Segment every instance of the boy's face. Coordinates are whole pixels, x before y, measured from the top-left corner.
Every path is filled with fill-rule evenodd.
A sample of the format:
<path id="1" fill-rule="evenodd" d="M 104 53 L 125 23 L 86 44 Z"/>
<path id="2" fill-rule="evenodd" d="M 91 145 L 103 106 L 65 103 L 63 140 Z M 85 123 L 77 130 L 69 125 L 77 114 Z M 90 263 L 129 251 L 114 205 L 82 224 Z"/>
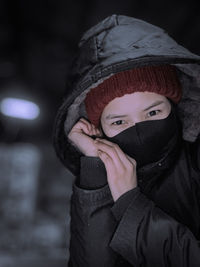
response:
<path id="1" fill-rule="evenodd" d="M 101 116 L 101 125 L 105 133 L 108 137 L 112 137 L 116 135 L 126 129 L 134 125 L 139 122 L 150 120 L 157 120 L 166 118 L 169 114 L 171 110 L 171 105 L 168 99 L 164 96 L 155 93 L 145 92 L 134 92 L 136 93 L 128 94 L 124 95 L 124 96 L 113 99 L 104 109 Z"/>

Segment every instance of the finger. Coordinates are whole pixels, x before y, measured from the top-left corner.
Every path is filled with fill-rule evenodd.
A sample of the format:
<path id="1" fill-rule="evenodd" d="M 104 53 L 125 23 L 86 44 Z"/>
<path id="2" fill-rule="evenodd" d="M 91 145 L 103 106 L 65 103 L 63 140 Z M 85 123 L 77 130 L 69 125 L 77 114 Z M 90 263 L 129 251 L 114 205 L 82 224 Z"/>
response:
<path id="1" fill-rule="evenodd" d="M 95 130 L 95 134 L 97 137 L 101 137 L 102 135 L 99 129 L 95 127 L 95 128 L 94 132 Z"/>
<path id="2" fill-rule="evenodd" d="M 79 119 L 87 124 L 91 124 L 89 121 L 82 117 Z"/>
<path id="3" fill-rule="evenodd" d="M 102 132 L 98 129 L 98 133 L 97 136 L 102 137 L 103 136 Z"/>
<path id="4" fill-rule="evenodd" d="M 111 175 L 110 174 L 115 172 L 116 171 L 114 162 L 113 161 L 113 160 L 107 153 L 100 150 L 98 150 L 98 153 L 99 157 L 103 162 L 105 166 L 107 174 L 107 177 Z"/>
<path id="5" fill-rule="evenodd" d="M 92 129 L 92 131 L 93 135 L 101 137 L 99 136 L 101 136 L 101 132 L 100 131 L 95 125 L 91 123 Z"/>
<path id="6" fill-rule="evenodd" d="M 95 142 L 94 142 L 98 150 L 100 150 L 106 153 L 112 158 L 114 163 L 117 166 L 115 167 L 120 167 L 122 164 L 123 166 L 123 164 L 117 152 L 114 147 L 113 143 L 109 144 L 106 143 L 96 139 Z"/>
<path id="7" fill-rule="evenodd" d="M 86 125 L 87 125 L 88 130 L 91 132 L 92 131 L 92 127 L 91 123 L 86 120 L 87 119 L 81 118 L 80 117 L 80 121 L 84 123 Z"/>
<path id="8" fill-rule="evenodd" d="M 86 119 L 82 118 L 80 120 L 87 125 L 91 136 L 93 135 L 96 136 L 100 136 L 100 132 L 99 129 L 96 128 L 95 125 L 87 121 Z"/>
<path id="9" fill-rule="evenodd" d="M 92 135 L 96 136 L 97 135 L 97 131 L 96 127 L 92 124 L 91 123 L 92 129 Z"/>
<path id="10" fill-rule="evenodd" d="M 112 146 L 116 144 L 112 142 L 102 138 L 97 138 L 96 140 L 104 143 L 110 145 L 108 146 Z"/>
<path id="11" fill-rule="evenodd" d="M 81 118 L 80 121 L 86 125 L 87 125 L 88 130 L 88 132 L 89 130 L 88 135 L 92 136 L 96 136 L 98 131 L 99 130 L 95 127 L 96 126 L 92 124 L 83 118 Z"/>
<path id="12" fill-rule="evenodd" d="M 127 156 L 118 145 L 105 139 L 101 139 L 97 138 L 96 140 L 108 145 L 113 147 L 116 151 L 117 153 L 119 158 L 120 158 L 122 162 L 125 166 L 130 162 L 132 163 L 132 161 L 130 161 L 127 157 Z"/>
<path id="13" fill-rule="evenodd" d="M 72 132 L 82 132 L 89 135 L 89 130 L 87 126 L 84 122 L 80 121 L 79 122 L 75 124 L 71 131 Z"/>

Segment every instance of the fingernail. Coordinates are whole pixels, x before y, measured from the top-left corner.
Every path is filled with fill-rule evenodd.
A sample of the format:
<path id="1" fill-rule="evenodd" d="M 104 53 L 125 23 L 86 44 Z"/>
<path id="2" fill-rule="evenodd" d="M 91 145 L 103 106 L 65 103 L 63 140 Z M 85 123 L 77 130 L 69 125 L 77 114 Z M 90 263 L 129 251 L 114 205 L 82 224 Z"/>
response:
<path id="1" fill-rule="evenodd" d="M 98 150 L 98 154 L 101 156 L 102 155 L 102 151 Z"/>

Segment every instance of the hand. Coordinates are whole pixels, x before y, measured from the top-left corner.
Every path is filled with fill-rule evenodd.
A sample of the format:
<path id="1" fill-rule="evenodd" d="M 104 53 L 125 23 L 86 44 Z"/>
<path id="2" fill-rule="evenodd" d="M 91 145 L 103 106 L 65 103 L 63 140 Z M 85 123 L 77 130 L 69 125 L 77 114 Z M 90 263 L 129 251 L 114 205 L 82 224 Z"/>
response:
<path id="1" fill-rule="evenodd" d="M 68 136 L 68 138 L 84 155 L 89 156 L 98 157 L 98 155 L 96 147 L 94 143 L 94 140 L 90 137 L 93 136 L 101 136 L 101 133 L 99 129 L 98 129 L 92 124 L 85 119 L 83 118 L 81 118 L 73 127 L 69 133 Z"/>
<path id="2" fill-rule="evenodd" d="M 133 188 L 137 187 L 136 163 L 134 159 L 130 157 L 123 152 L 118 145 L 104 139 L 97 138 L 95 141 L 96 149 L 97 147 L 99 157 L 103 162 L 105 166 L 107 174 L 107 178 L 108 182 L 114 201 L 115 201 L 122 195 Z"/>

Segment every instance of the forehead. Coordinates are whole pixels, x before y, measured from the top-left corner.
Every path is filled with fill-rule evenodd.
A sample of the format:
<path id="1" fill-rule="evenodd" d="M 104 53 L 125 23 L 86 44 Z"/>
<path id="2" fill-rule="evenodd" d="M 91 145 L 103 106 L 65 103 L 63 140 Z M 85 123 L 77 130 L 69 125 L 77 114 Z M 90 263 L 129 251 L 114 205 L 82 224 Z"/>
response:
<path id="1" fill-rule="evenodd" d="M 136 92 L 131 94 L 127 94 L 121 97 L 118 97 L 114 99 L 105 107 L 103 111 L 102 116 L 107 115 L 108 113 L 116 111 L 121 112 L 131 112 L 143 110 L 156 101 L 161 101 L 166 102 L 167 98 L 164 96 L 156 93 L 146 92 Z"/>

